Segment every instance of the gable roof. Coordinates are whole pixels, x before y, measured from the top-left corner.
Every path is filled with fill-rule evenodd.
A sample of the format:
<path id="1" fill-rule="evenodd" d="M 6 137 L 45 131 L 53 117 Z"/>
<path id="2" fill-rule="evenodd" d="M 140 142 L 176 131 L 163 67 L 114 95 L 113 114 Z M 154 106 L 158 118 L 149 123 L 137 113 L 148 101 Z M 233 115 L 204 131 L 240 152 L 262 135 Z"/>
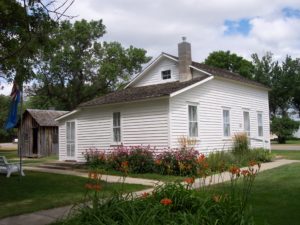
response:
<path id="1" fill-rule="evenodd" d="M 270 90 L 270 88 L 265 85 L 255 81 L 249 79 L 237 73 L 232 72 L 225 69 L 218 68 L 201 63 L 195 62 L 193 60 L 192 65 L 190 65 L 191 68 L 200 70 L 200 71 L 214 76 L 236 81 L 252 85 L 262 88 Z M 171 55 L 167 53 L 162 53 L 165 55 L 174 59 L 178 61 L 178 57 L 176 56 Z"/>
<path id="2" fill-rule="evenodd" d="M 204 79 L 209 78 L 209 76 L 205 75 L 202 77 L 197 78 L 184 82 L 179 82 L 179 81 L 160 84 L 150 85 L 145 86 L 128 88 L 118 91 L 113 92 L 104 96 L 99 97 L 84 103 L 80 104 L 79 107 L 83 107 L 108 104 L 117 103 L 129 102 L 154 98 L 169 96 L 173 93 L 200 82 L 206 80 Z"/>
<path id="3" fill-rule="evenodd" d="M 31 109 L 27 109 L 25 112 L 27 111 L 35 120 L 40 126 L 58 126 L 58 122 L 54 119 L 62 115 L 68 113 L 68 111 L 46 110 L 32 109 Z"/>

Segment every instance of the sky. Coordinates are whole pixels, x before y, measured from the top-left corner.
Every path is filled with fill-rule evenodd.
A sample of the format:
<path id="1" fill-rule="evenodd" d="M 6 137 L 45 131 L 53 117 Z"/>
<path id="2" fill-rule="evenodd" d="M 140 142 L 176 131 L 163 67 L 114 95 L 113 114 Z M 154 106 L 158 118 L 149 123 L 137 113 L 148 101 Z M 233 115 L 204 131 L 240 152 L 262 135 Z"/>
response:
<path id="1" fill-rule="evenodd" d="M 103 36 L 102 41 L 117 41 L 127 47 L 131 45 L 135 47 L 144 48 L 149 56 L 156 57 L 163 51 L 177 56 L 177 45 L 183 36 L 192 44 L 192 57 L 194 61 L 203 61 L 210 52 L 221 50 L 229 50 L 250 60 L 252 53 L 257 53 L 261 56 L 269 51 L 273 53 L 276 60 L 282 60 L 287 54 L 295 58 L 300 57 L 300 0 L 150 0 L 76 0 L 66 14 L 78 17 L 72 20 L 84 19 L 89 20 L 103 20 L 107 33 Z M 10 86 L 5 85 L 5 89 L 0 92 L 6 94 L 10 92 Z"/>

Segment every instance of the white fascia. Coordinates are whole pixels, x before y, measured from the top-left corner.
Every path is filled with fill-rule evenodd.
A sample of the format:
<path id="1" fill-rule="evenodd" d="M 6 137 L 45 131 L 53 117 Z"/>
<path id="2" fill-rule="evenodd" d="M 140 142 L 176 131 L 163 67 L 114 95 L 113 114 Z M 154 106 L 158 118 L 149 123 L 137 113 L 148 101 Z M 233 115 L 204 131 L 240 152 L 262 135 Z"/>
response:
<path id="1" fill-rule="evenodd" d="M 207 78 L 191 85 L 177 91 L 170 94 L 170 97 L 173 97 L 184 92 L 200 85 L 209 81 L 210 80 L 214 79 L 214 76 L 211 76 Z"/>
<path id="2" fill-rule="evenodd" d="M 57 121 L 58 121 L 69 116 L 74 114 L 78 112 L 80 110 L 78 109 L 76 110 L 74 110 L 59 117 L 54 120 Z"/>

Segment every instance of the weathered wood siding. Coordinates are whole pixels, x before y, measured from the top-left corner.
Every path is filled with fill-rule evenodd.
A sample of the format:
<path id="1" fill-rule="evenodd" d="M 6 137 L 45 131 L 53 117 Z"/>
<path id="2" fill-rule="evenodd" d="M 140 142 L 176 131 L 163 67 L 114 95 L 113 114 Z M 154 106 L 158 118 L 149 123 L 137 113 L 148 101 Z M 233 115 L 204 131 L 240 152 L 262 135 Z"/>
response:
<path id="1" fill-rule="evenodd" d="M 59 160 L 70 160 L 73 158 L 68 158 L 66 152 L 66 127 L 65 123 L 68 121 L 75 121 L 76 132 L 75 155 L 75 160 L 80 161 L 84 161 L 83 154 L 87 148 L 93 147 L 104 150 L 108 150 L 113 148 L 113 145 L 120 144 L 120 143 L 113 143 L 113 112 L 121 112 L 121 141 L 124 146 L 141 145 L 148 145 L 155 146 L 159 149 L 163 149 L 168 147 L 168 99 L 161 99 L 148 101 L 99 107 L 86 109 L 75 115 L 67 118 L 67 120 L 61 120 L 59 127 Z"/>
<path id="2" fill-rule="evenodd" d="M 23 122 L 18 132 L 19 138 L 19 140 L 24 140 L 18 143 L 22 144 L 20 145 L 19 146 L 19 153 L 21 147 L 22 151 L 23 156 L 28 157 L 37 157 L 48 156 L 52 154 L 57 154 L 58 152 L 58 144 L 53 143 L 53 135 L 58 132 L 58 127 L 44 127 L 40 126 L 28 112 L 26 112 L 23 117 Z M 35 154 L 33 151 L 34 140 L 33 131 L 34 128 L 38 129 L 37 130 L 37 151 Z M 21 134 L 21 128 L 22 130 L 22 137 L 20 136 Z"/>
<path id="3" fill-rule="evenodd" d="M 243 113 L 244 109 L 250 111 L 250 119 L 251 137 L 259 141 L 251 140 L 251 147 L 261 147 L 270 148 L 269 112 L 268 103 L 268 92 L 263 90 L 235 83 L 231 81 L 213 79 L 203 84 L 188 91 L 173 97 L 170 100 L 170 139 L 171 147 L 178 147 L 177 138 L 182 135 L 188 135 L 188 105 L 193 103 L 198 105 L 198 117 L 199 135 L 197 149 L 203 152 L 207 152 L 215 150 L 229 149 L 232 145 L 232 138 L 223 138 L 223 116 L 222 111 L 224 107 L 230 109 L 230 122 L 231 134 L 233 137 L 234 133 L 243 131 Z M 263 128 L 264 138 L 258 137 L 257 112 L 263 112 Z M 269 142 L 263 145 L 263 139 Z"/>

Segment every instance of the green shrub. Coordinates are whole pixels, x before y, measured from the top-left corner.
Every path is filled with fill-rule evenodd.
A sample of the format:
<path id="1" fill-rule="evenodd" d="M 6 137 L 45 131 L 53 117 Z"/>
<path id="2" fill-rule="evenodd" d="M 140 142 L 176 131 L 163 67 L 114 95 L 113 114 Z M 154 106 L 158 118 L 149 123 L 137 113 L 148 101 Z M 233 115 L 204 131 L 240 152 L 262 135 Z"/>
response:
<path id="1" fill-rule="evenodd" d="M 255 148 L 257 149 L 252 149 L 249 153 L 249 161 L 253 161 L 262 162 L 271 162 L 273 158 L 271 154 L 270 155 L 269 151 L 262 148 Z"/>
<path id="2" fill-rule="evenodd" d="M 278 138 L 277 139 L 278 143 L 284 144 L 288 138 L 292 137 L 293 133 L 299 129 L 299 122 L 291 119 L 287 116 L 283 116 L 285 117 L 274 117 L 271 122 L 271 131 L 272 133 L 277 135 Z"/>
<path id="3" fill-rule="evenodd" d="M 250 150 L 249 145 L 249 141 L 246 133 L 236 133 L 234 136 L 232 152 L 235 156 L 241 156 L 248 153 Z"/>
<path id="4" fill-rule="evenodd" d="M 222 172 L 227 169 L 228 169 L 229 166 L 236 163 L 234 155 L 230 152 L 226 151 L 215 151 L 217 152 L 213 152 L 208 155 L 207 160 L 209 167 L 210 168 L 212 172 Z"/>
<path id="5" fill-rule="evenodd" d="M 148 173 L 153 172 L 154 166 L 154 159 L 152 150 L 148 147 L 147 147 L 140 146 L 132 148 L 128 156 L 129 171 L 133 173 Z"/>
<path id="6" fill-rule="evenodd" d="M 84 157 L 86 160 L 88 166 L 92 168 L 100 168 L 102 169 L 107 168 L 108 164 L 107 165 L 107 160 L 106 155 L 104 151 L 100 151 L 99 149 L 95 148 L 89 148 L 83 153 Z"/>

